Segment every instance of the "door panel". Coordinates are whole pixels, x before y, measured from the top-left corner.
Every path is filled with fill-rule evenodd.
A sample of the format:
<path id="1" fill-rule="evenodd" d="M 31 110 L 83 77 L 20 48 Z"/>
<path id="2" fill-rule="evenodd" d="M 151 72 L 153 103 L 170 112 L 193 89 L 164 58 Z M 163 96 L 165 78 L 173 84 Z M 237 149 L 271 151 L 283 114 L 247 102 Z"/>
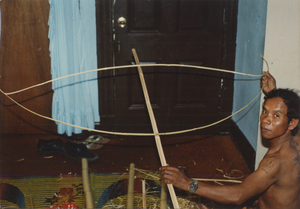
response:
<path id="1" fill-rule="evenodd" d="M 112 65 L 127 65 L 136 64 L 130 50 L 135 47 L 141 63 L 167 63 L 197 65 L 211 67 L 233 69 L 234 59 L 228 60 L 234 55 L 235 37 L 236 19 L 236 1 L 186 0 L 116 0 L 111 6 L 112 25 L 111 30 L 112 37 L 111 44 Z M 227 79 L 225 83 L 223 74 L 218 72 L 191 68 L 177 67 L 143 67 L 144 75 L 151 102 L 160 132 L 170 131 L 201 126 L 218 120 L 231 111 L 232 98 L 227 98 L 226 105 L 223 105 L 224 95 L 231 97 L 232 93 L 232 75 L 226 75 Z M 111 124 L 113 129 L 119 131 L 137 132 L 152 131 L 150 122 L 141 86 L 136 68 L 129 68 L 125 69 L 119 69 L 112 72 L 107 72 L 106 77 L 102 73 L 99 82 L 99 90 L 107 93 L 107 89 L 103 91 L 103 84 L 111 84 L 110 94 L 113 98 L 112 104 L 113 110 L 106 108 L 108 104 L 100 100 L 100 109 L 102 125 Z M 118 21 L 121 17 L 126 19 L 126 24 L 121 25 Z M 112 114 L 104 114 L 110 110 Z M 112 117 L 104 117 L 109 115 Z"/>

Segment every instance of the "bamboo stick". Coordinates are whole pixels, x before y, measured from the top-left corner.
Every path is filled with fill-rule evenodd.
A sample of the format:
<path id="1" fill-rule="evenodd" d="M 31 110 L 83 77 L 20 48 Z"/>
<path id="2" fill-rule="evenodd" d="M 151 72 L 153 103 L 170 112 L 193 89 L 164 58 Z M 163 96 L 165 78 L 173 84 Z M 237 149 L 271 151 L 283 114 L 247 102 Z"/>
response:
<path id="1" fill-rule="evenodd" d="M 33 202 L 32 195 L 29 195 L 30 199 L 31 207 L 31 209 L 34 209 Z"/>
<path id="2" fill-rule="evenodd" d="M 207 179 L 197 178 L 193 178 L 193 180 L 208 182 L 222 182 L 237 183 L 242 183 L 242 181 L 238 180 L 224 179 Z"/>
<path id="3" fill-rule="evenodd" d="M 143 209 L 146 209 L 146 186 L 145 179 L 143 179 L 142 182 L 142 195 L 143 205 Z"/>
<path id="4" fill-rule="evenodd" d="M 165 181 L 162 181 L 161 188 L 161 195 L 160 200 L 161 198 L 160 203 L 160 209 L 167 209 L 167 187 L 165 183 L 163 182 Z"/>
<path id="5" fill-rule="evenodd" d="M 82 161 L 82 174 L 83 182 L 84 192 L 86 200 L 86 207 L 87 209 L 91 209 L 95 207 L 93 205 L 92 194 L 90 190 L 89 176 L 88 171 L 88 163 L 86 158 L 83 158 Z"/>
<path id="6" fill-rule="evenodd" d="M 134 184 L 135 168 L 135 164 L 133 163 L 131 163 L 130 166 L 128 182 L 128 186 L 127 201 L 127 209 L 133 209 L 134 207 Z"/>
<path id="7" fill-rule="evenodd" d="M 152 126 L 153 131 L 155 135 L 155 140 L 159 155 L 162 166 L 166 166 L 167 165 L 162 146 L 158 130 L 156 122 L 152 108 L 146 85 L 141 66 L 140 65 L 138 57 L 135 49 L 133 48 L 132 50 L 138 70 L 140 79 L 142 86 L 145 99 Z M 177 199 L 174 189 L 174 188 L 172 184 L 167 184 L 170 194 L 173 205 L 175 209 L 179 209 L 179 205 Z"/>

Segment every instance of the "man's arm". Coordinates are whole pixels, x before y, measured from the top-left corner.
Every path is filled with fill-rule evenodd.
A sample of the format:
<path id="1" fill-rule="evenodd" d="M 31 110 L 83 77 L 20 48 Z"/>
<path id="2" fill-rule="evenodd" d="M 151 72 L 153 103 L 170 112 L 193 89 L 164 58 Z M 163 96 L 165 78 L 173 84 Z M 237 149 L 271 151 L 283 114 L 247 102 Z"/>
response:
<path id="1" fill-rule="evenodd" d="M 273 183 L 277 181 L 278 175 L 276 175 L 278 172 L 280 167 L 277 159 L 273 157 L 268 157 L 263 159 L 259 166 L 257 170 L 250 175 L 244 180 L 242 184 L 225 186 L 212 185 L 202 182 L 198 182 L 198 188 L 195 193 L 196 194 L 203 197 L 225 204 L 236 204 L 238 205 L 255 196 L 260 194 L 268 189 Z M 189 191 L 189 185 L 192 180 L 184 175 L 179 169 L 172 167 L 167 166 L 161 168 L 162 177 L 165 183 L 171 183 L 176 187 L 185 191 Z"/>

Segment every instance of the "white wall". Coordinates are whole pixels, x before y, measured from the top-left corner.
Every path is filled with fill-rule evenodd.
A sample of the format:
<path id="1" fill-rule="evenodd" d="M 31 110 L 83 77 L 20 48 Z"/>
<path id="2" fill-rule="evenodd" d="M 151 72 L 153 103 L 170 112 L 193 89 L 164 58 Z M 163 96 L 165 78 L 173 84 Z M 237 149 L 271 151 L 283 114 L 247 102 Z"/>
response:
<path id="1" fill-rule="evenodd" d="M 266 34 L 264 55 L 269 64 L 270 72 L 275 78 L 277 82 L 277 87 L 282 88 L 290 88 L 300 90 L 300 0 L 268 0 L 267 15 Z M 267 150 L 268 149 L 263 146 L 259 130 L 258 137 L 256 159 L 256 168 L 263 157 Z M 266 70 L 266 66 L 264 66 L 264 70 Z"/>

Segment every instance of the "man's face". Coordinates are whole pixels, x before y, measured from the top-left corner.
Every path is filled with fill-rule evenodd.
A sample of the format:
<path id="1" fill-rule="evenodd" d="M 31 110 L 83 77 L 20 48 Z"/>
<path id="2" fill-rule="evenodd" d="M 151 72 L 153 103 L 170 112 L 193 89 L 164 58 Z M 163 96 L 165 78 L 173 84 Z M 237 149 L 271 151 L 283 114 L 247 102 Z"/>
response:
<path id="1" fill-rule="evenodd" d="M 288 108 L 281 97 L 277 97 L 275 98 L 267 99 L 265 103 L 260 117 L 261 127 L 261 132 L 263 137 L 267 139 L 271 139 L 282 136 L 283 135 L 287 132 L 289 126 L 287 114 Z"/>

